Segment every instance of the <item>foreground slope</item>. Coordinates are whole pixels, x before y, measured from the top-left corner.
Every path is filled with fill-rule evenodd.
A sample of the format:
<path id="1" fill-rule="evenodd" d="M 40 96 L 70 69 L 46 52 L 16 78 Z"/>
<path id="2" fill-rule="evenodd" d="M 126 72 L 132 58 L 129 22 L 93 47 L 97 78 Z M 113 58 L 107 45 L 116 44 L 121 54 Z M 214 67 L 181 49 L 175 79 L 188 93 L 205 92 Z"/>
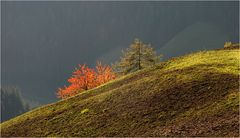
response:
<path id="1" fill-rule="evenodd" d="M 87 91 L 74 97 L 49 105 L 39 108 L 3 123 L 1 125 L 2 136 L 238 136 L 239 132 L 239 95 L 238 86 L 240 52 L 238 48 L 230 50 L 226 50 L 204 51 L 169 60 L 155 67 L 143 70 L 129 75 L 92 90 Z"/>

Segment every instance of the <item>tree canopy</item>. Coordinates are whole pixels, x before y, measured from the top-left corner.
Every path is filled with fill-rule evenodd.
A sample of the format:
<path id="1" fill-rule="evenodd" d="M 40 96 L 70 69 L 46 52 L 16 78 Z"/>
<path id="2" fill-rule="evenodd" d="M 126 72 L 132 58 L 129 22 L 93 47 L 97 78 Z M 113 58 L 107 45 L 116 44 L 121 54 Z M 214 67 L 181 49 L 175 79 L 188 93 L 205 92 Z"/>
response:
<path id="1" fill-rule="evenodd" d="M 128 48 L 124 51 L 122 51 L 122 56 L 120 59 L 120 61 L 116 62 L 113 66 L 115 71 L 118 73 L 122 74 L 126 74 L 132 72 L 143 69 L 143 68 L 155 65 L 156 63 L 160 61 L 161 55 L 159 57 L 156 53 L 151 44 L 146 44 L 141 41 L 141 40 L 136 38 L 129 48 Z"/>
<path id="2" fill-rule="evenodd" d="M 80 92 L 90 89 L 91 89 L 109 81 L 115 78 L 115 74 L 110 66 L 106 65 L 102 65 L 101 62 L 97 62 L 97 65 L 95 69 L 94 68 L 90 68 L 84 64 L 84 65 L 79 64 L 78 68 L 76 68 L 72 75 L 68 80 L 68 82 L 71 84 L 68 86 L 64 86 L 64 88 L 59 88 L 57 94 L 58 97 L 63 99 L 69 97 L 73 96 L 79 93 Z"/>

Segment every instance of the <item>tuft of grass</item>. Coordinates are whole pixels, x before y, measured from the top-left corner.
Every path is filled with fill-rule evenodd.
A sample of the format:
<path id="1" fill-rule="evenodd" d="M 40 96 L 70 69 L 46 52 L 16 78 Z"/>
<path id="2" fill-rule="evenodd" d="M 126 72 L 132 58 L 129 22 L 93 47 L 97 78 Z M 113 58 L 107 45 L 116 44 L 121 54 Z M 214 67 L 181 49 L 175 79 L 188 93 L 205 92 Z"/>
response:
<path id="1" fill-rule="evenodd" d="M 81 109 L 81 114 L 85 114 L 85 113 L 89 112 L 89 109 L 87 108 L 82 110 Z"/>

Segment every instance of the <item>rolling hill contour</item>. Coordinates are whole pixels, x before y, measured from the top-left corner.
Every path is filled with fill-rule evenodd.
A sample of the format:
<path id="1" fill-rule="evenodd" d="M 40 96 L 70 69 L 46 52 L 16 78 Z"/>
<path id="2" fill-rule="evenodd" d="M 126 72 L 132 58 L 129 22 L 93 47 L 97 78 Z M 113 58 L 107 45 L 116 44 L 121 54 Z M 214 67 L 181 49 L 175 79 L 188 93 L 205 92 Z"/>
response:
<path id="1" fill-rule="evenodd" d="M 218 49 L 220 50 L 202 51 L 171 59 L 156 66 L 152 67 L 127 75 L 91 90 L 86 91 L 74 97 L 38 108 L 5 122 L 1 123 L 1 134 L 3 137 L 14 136 L 78 136 L 152 136 L 162 136 L 239 136 L 239 73 L 240 49 Z"/>

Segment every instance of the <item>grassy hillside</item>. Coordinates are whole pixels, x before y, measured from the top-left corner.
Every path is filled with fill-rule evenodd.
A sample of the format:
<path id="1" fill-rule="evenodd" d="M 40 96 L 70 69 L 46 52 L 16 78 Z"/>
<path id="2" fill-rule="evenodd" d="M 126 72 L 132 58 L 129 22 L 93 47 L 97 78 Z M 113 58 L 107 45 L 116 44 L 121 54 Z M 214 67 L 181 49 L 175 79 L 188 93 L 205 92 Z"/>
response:
<path id="1" fill-rule="evenodd" d="M 239 132 L 239 89 L 239 70 L 240 53 L 239 49 L 233 49 L 231 50 L 226 50 L 204 51 L 172 59 L 153 68 L 149 68 L 126 76 L 92 90 L 87 91 L 74 97 L 49 105 L 39 108 L 3 123 L 1 125 L 2 136 L 238 136 Z"/>

